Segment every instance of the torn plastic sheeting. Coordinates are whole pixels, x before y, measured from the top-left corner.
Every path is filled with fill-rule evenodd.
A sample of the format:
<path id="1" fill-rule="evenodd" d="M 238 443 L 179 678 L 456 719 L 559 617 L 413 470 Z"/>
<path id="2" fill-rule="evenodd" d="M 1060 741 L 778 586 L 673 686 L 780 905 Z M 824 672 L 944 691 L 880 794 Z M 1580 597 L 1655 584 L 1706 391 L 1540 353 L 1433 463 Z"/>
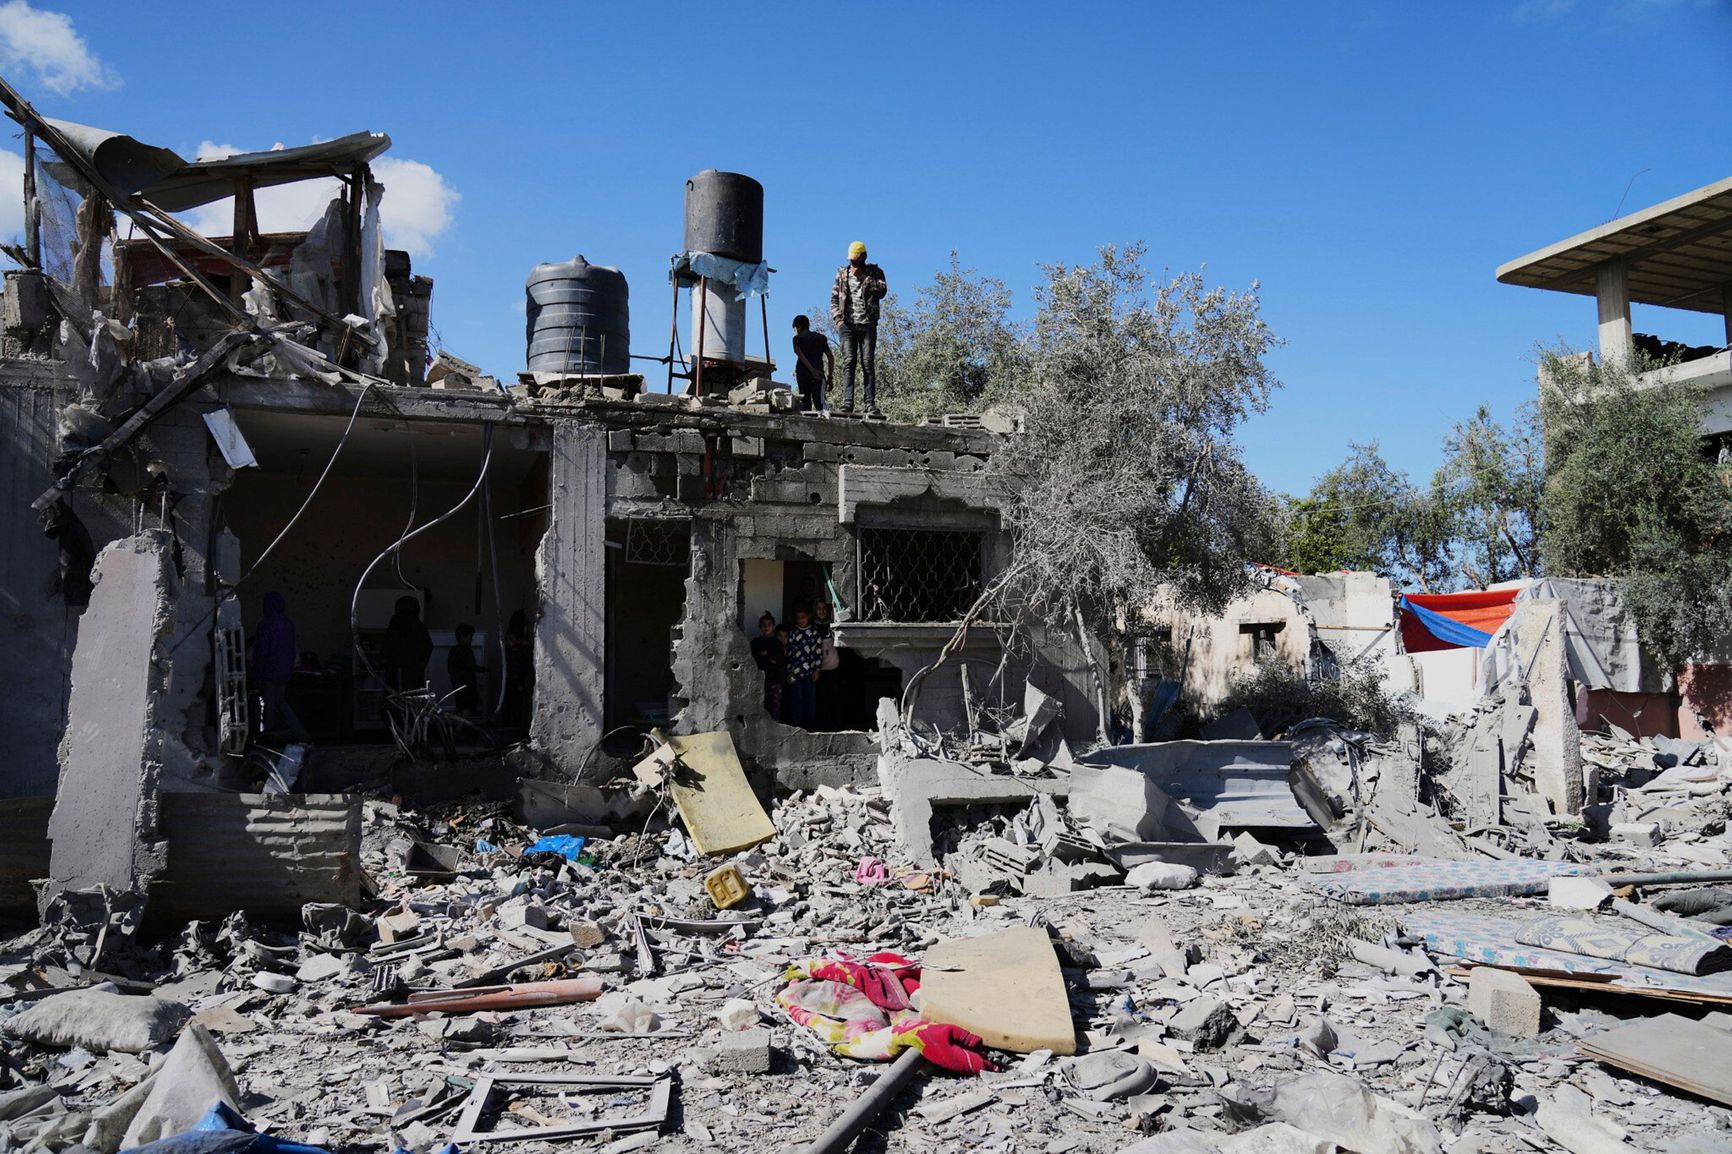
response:
<path id="1" fill-rule="evenodd" d="M 676 268 L 682 266 L 697 275 L 711 281 L 730 285 L 743 296 L 767 293 L 770 268 L 767 263 L 750 264 L 709 253 L 693 252 L 676 258 Z"/>
<path id="2" fill-rule="evenodd" d="M 1450 594 L 1403 594 L 1398 604 L 1400 611 L 1400 631 L 1404 652 L 1415 653 L 1466 647 L 1484 647 L 1513 610 L 1513 604 L 1520 590 L 1511 588 Z"/>

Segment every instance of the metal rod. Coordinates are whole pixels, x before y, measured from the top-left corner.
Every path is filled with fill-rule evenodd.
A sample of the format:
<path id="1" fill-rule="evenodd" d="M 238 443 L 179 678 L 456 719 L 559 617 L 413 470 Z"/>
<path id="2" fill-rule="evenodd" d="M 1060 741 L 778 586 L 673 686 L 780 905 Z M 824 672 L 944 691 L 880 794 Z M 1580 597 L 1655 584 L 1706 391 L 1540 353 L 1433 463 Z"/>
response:
<path id="1" fill-rule="evenodd" d="M 672 395 L 672 385 L 674 377 L 674 360 L 677 347 L 677 339 L 680 285 L 678 275 L 669 276 L 672 283 L 672 306 L 669 350 L 667 360 L 668 369 L 666 389 L 668 395 Z"/>
<path id="2" fill-rule="evenodd" d="M 768 371 L 772 363 L 767 316 L 767 292 L 760 295 L 764 342 L 765 362 Z"/>
<path id="3" fill-rule="evenodd" d="M 33 268 L 41 269 L 41 258 L 39 220 L 35 175 L 35 134 L 27 125 L 24 135 L 24 161 L 23 190 L 25 213 L 25 249 Z"/>
<path id="4" fill-rule="evenodd" d="M 918 1049 L 910 1047 L 903 1052 L 886 1072 L 868 1089 L 817 1139 L 804 1149 L 803 1154 L 837 1154 L 848 1147 L 853 1141 L 913 1079 L 924 1063 L 924 1057 Z"/>
<path id="5" fill-rule="evenodd" d="M 693 382 L 693 395 L 702 398 L 703 394 L 702 380 L 704 347 L 707 328 L 707 278 L 699 277 L 699 303 L 697 311 L 697 337 L 695 353 L 695 366 Z"/>

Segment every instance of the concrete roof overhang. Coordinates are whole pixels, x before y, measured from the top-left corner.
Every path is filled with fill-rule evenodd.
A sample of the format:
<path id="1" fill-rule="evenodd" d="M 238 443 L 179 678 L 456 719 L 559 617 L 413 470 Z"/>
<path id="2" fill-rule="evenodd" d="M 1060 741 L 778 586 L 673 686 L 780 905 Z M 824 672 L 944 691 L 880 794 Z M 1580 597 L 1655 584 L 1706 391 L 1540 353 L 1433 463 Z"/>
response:
<path id="1" fill-rule="evenodd" d="M 1596 268 L 1612 260 L 1622 260 L 1631 302 L 1722 315 L 1726 308 L 1726 289 L 1732 285 L 1732 181 L 1732 176 L 1662 203 L 1619 218 L 1516 259 L 1497 268 L 1498 282 L 1590 296 L 1596 295 Z"/>

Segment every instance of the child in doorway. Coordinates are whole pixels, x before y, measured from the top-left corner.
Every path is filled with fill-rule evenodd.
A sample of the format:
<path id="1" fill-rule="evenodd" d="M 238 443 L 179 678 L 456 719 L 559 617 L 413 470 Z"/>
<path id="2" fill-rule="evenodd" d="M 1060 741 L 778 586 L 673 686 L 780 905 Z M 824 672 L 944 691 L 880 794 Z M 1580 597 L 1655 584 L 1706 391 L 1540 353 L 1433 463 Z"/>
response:
<path id="1" fill-rule="evenodd" d="M 784 631 L 779 630 L 773 615 L 766 611 L 759 620 L 759 635 L 751 639 L 750 646 L 754 660 L 764 676 L 763 704 L 772 719 L 781 720 L 784 684 L 786 667 Z"/>

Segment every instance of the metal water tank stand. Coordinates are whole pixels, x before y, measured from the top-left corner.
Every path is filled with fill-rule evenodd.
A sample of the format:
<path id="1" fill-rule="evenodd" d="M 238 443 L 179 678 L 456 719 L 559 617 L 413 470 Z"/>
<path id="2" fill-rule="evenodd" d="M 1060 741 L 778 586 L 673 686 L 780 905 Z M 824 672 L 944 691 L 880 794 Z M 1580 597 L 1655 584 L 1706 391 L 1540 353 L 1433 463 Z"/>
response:
<path id="1" fill-rule="evenodd" d="M 691 369 L 685 372 L 676 371 L 679 331 L 679 297 L 682 286 L 689 286 L 698 293 L 698 316 L 707 316 L 708 279 L 693 272 L 683 255 L 673 257 L 670 273 L 672 288 L 672 302 L 669 346 L 666 361 L 668 367 L 667 394 L 673 394 L 673 381 L 677 376 L 690 382 L 687 395 L 703 396 L 704 345 L 708 324 L 698 325 Z M 767 314 L 767 292 L 759 293 L 763 341 L 763 363 L 767 371 L 775 370 L 770 348 Z"/>

